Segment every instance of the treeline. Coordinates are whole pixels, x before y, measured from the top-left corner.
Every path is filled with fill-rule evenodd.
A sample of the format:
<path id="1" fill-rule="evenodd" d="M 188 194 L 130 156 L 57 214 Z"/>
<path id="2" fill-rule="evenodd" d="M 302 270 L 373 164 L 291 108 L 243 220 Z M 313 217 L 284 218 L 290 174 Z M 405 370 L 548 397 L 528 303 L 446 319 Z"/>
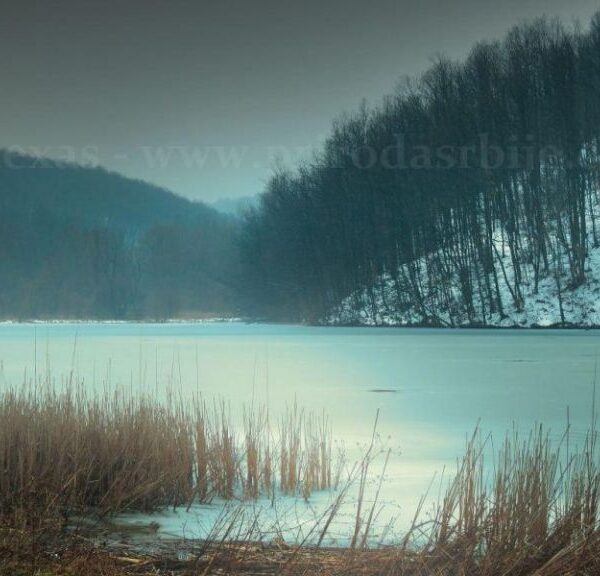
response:
<path id="1" fill-rule="evenodd" d="M 292 171 L 281 170 L 272 177 L 257 207 L 249 207 L 243 222 L 150 185 L 103 171 L 0 151 L 0 318 L 158 318 L 238 315 L 283 320 L 323 321 L 342 302 L 352 301 L 357 310 L 382 307 L 401 315 L 408 310 L 415 322 L 443 324 L 486 323 L 524 306 L 525 294 L 536 293 L 539 283 L 552 280 L 562 313 L 562 294 L 586 282 L 590 247 L 599 246 L 600 140 L 600 12 L 584 30 L 566 30 L 559 22 L 543 20 L 513 28 L 501 42 L 477 44 L 463 63 L 441 58 L 418 79 L 407 81 L 377 108 L 363 107 L 337 120 L 324 146 L 313 158 Z"/>
<path id="2" fill-rule="evenodd" d="M 287 319 L 321 320 L 343 299 L 353 294 L 371 294 L 374 304 L 382 280 L 392 286 L 390 308 L 415 308 L 421 322 L 487 322 L 491 315 L 522 308 L 524 286 L 532 287 L 534 294 L 542 278 L 554 278 L 558 299 L 564 291 L 582 284 L 586 277 L 586 258 L 591 245 L 597 245 L 600 232 L 595 212 L 600 190 L 600 17 L 598 13 L 585 30 L 567 30 L 557 21 L 540 20 L 513 28 L 502 41 L 477 44 L 463 63 L 440 59 L 416 81 L 408 81 L 380 106 L 346 115 L 336 122 L 321 152 L 292 172 L 281 171 L 272 178 L 258 208 L 248 214 L 243 232 L 242 249 L 248 300 L 255 314 Z"/>
<path id="3" fill-rule="evenodd" d="M 2 152 L 0 158 L 0 319 L 73 318 L 122 319 L 189 317 L 239 314 L 237 292 L 239 269 L 237 245 L 238 223 L 202 204 L 188 201 L 159 188 L 98 169 L 94 169 Z"/>

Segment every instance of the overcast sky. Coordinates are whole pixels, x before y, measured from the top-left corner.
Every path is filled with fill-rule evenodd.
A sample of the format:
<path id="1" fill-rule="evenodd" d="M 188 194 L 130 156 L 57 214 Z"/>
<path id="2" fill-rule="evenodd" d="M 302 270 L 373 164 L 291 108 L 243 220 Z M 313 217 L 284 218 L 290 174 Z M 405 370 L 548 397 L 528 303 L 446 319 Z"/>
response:
<path id="1" fill-rule="evenodd" d="M 84 162 L 98 162 L 109 169 L 159 184 L 188 197 L 210 201 L 222 197 L 247 196 L 261 191 L 276 158 L 288 164 L 326 136 L 332 120 L 343 111 L 355 109 L 363 98 L 374 104 L 392 90 L 402 76 L 419 74 L 439 52 L 460 59 L 477 40 L 501 37 L 512 24 L 540 15 L 559 16 L 569 25 L 578 19 L 585 26 L 600 4 L 597 0 L 304 0 L 289 2 L 281 0 L 12 0 L 4 2 L 0 19 L 0 147 L 20 147 L 30 152 Z"/>

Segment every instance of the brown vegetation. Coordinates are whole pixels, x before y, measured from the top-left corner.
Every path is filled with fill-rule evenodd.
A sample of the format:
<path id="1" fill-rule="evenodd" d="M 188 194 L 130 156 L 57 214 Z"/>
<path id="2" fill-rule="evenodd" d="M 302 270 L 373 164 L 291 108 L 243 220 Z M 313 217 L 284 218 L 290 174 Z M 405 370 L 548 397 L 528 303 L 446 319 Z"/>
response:
<path id="1" fill-rule="evenodd" d="M 484 464 L 485 443 L 476 432 L 434 514 L 423 515 L 424 505 L 416 511 L 412 528 L 396 546 L 369 548 L 375 504 L 363 501 L 365 481 L 373 458 L 373 443 L 348 480 L 359 484 L 354 536 L 348 549 L 327 549 L 320 547 L 343 498 L 348 497 L 348 484 L 340 485 L 339 496 L 303 544 L 257 544 L 260 526 L 245 534 L 238 514 L 233 513 L 209 541 L 172 543 L 148 553 L 89 534 L 63 532 L 69 514 L 108 514 L 125 510 L 149 510 L 207 500 L 215 493 L 249 499 L 275 490 L 302 494 L 331 485 L 332 467 L 330 429 L 325 417 L 306 416 L 295 405 L 280 422 L 279 436 L 271 436 L 266 410 L 246 410 L 241 435 L 234 431 L 227 405 L 219 402 L 210 408 L 197 401 L 190 411 L 172 397 L 165 405 L 119 395 L 90 399 L 78 388 L 62 392 L 27 388 L 5 392 L 0 399 L 0 574 L 199 574 L 226 573 L 253 574 L 352 574 L 522 576 L 592 575 L 600 573 L 600 474 L 596 433 L 593 427 L 580 450 L 574 450 L 567 435 L 556 447 L 540 427 L 524 439 L 515 434 L 507 438 L 491 467 Z"/>
<path id="2" fill-rule="evenodd" d="M 88 397 L 81 388 L 74 387 L 58 392 L 48 386 L 26 386 L 20 389 L 5 391 L 0 397 L 0 518 L 17 527 L 35 517 L 44 518 L 93 512 L 102 515 L 126 511 L 153 511 L 162 507 L 188 505 L 195 501 L 207 502 L 216 496 L 228 499 L 238 497 L 253 498 L 280 488 L 287 493 L 302 493 L 307 498 L 314 489 L 328 489 L 331 484 L 331 434 L 326 420 L 319 421 L 294 407 L 289 422 L 282 420 L 282 439 L 278 439 L 270 431 L 264 408 L 244 413 L 243 434 L 232 424 L 229 408 L 223 401 L 210 407 L 201 401 L 193 402 L 191 409 L 173 395 L 163 404 L 117 392 L 101 397 Z M 282 464 L 280 486 L 275 485 L 276 451 Z"/>

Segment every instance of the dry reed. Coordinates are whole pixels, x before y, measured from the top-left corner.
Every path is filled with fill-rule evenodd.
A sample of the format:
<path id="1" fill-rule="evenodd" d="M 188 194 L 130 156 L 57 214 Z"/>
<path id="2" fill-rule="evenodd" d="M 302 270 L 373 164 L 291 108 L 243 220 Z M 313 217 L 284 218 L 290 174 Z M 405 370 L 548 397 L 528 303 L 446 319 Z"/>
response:
<path id="1" fill-rule="evenodd" d="M 0 393 L 0 518 L 16 525 L 34 517 L 59 517 L 92 512 L 103 515 L 127 511 L 152 511 L 162 507 L 188 505 L 194 502 L 208 502 L 213 498 L 257 498 L 263 493 L 272 497 L 277 488 L 287 493 L 299 492 L 307 497 L 312 490 L 329 488 L 331 472 L 330 432 L 325 420 L 317 431 L 314 427 L 315 418 L 304 419 L 303 412 L 295 407 L 289 423 L 282 419 L 283 438 L 278 439 L 269 429 L 266 409 L 261 408 L 244 411 L 242 432 L 233 425 L 229 407 L 224 401 L 216 402 L 209 409 L 201 399 L 187 404 L 172 395 L 164 403 L 116 392 L 99 396 L 88 396 L 82 387 L 71 386 L 59 391 L 48 385 L 29 385 Z M 284 467 L 280 471 L 281 485 L 276 487 L 277 465 L 274 459 L 278 445 L 286 455 Z"/>
<path id="2" fill-rule="evenodd" d="M 279 423 L 279 437 L 271 435 L 266 410 L 246 410 L 241 433 L 234 430 L 228 406 L 221 401 L 208 409 L 204 403 L 194 401 L 192 410 L 171 396 L 164 405 L 118 393 L 91 398 L 76 386 L 63 391 L 30 386 L 0 394 L 0 548 L 18 540 L 17 557 L 38 559 L 48 521 L 64 524 L 70 514 L 93 513 L 109 514 L 126 510 L 151 510 L 219 496 L 252 498 L 279 479 L 278 491 L 307 495 L 311 490 L 330 486 L 332 476 L 331 433 L 326 417 L 306 416 L 295 404 Z M 224 570 L 301 573 L 346 574 L 521 576 L 580 576 L 600 573 L 600 473 L 596 432 L 593 427 L 579 451 L 572 448 L 568 435 L 556 446 L 540 427 L 524 438 L 515 433 L 508 436 L 490 467 L 484 457 L 489 447 L 475 432 L 433 517 L 423 519 L 419 513 L 404 540 L 398 546 L 368 550 L 377 499 L 368 507 L 363 492 L 371 460 L 373 441 L 363 461 L 353 469 L 360 488 L 352 550 L 344 553 L 305 546 L 252 548 L 245 544 L 225 544 L 226 539 L 247 541 L 259 532 L 242 533 L 236 514 L 218 542 L 206 543 L 195 564 L 180 563 L 181 569 Z M 348 490 L 343 486 L 327 517 L 322 517 L 317 541 L 320 546 Z M 147 565 L 157 571 L 158 560 L 132 559 L 133 566 Z M 112 555 L 106 563 L 119 564 Z M 16 527 L 31 527 L 25 532 Z"/>

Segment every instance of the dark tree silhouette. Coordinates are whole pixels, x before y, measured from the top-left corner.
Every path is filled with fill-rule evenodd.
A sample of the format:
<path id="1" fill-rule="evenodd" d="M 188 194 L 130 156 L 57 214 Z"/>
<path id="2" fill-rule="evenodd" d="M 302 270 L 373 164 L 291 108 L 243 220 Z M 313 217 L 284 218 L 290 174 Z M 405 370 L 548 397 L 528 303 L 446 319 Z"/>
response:
<path id="1" fill-rule="evenodd" d="M 462 64 L 440 58 L 419 80 L 405 83 L 377 109 L 362 109 L 337 121 L 321 152 L 294 172 L 278 172 L 271 180 L 259 206 L 247 216 L 242 238 L 248 299 L 257 314 L 287 319 L 320 321 L 343 299 L 355 295 L 357 309 L 371 307 L 375 318 L 381 302 L 391 316 L 410 307 L 417 309 L 421 323 L 486 322 L 492 313 L 503 315 L 510 308 L 522 308 L 525 283 L 537 290 L 541 279 L 554 277 L 561 304 L 564 291 L 584 283 L 589 239 L 598 244 L 596 213 L 600 183 L 598 172 L 600 148 L 600 13 L 586 31 L 568 31 L 557 21 L 540 20 L 513 28 L 502 42 L 477 44 Z"/>

